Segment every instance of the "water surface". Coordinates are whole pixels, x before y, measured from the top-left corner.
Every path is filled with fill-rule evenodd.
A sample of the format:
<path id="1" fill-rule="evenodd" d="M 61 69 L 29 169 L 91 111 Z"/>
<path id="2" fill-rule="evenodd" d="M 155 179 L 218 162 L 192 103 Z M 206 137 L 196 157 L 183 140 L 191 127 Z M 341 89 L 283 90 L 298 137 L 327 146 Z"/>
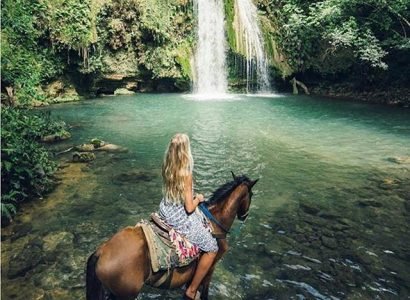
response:
<path id="1" fill-rule="evenodd" d="M 127 153 L 96 153 L 96 160 L 87 164 L 70 164 L 71 153 L 60 155 L 64 167 L 58 172 L 63 181 L 56 190 L 44 199 L 26 206 L 18 216 L 14 224 L 5 230 L 2 245 L 2 296 L 6 299 L 84 299 L 84 268 L 87 257 L 98 245 L 122 227 L 134 224 L 157 209 L 161 196 L 160 166 L 167 143 L 175 132 L 186 132 L 190 135 L 195 163 L 194 171 L 196 191 L 208 196 L 220 185 L 231 179 L 230 171 L 261 179 L 256 186 L 250 216 L 238 234 L 240 222 L 234 223 L 235 233 L 229 237 L 230 249 L 216 270 L 211 286 L 211 299 L 404 299 L 410 297 L 410 242 L 408 238 L 410 201 L 410 110 L 301 96 L 250 97 L 238 95 L 227 100 L 199 101 L 178 93 L 111 97 L 54 106 L 46 109 L 71 125 L 72 140 L 51 146 L 57 152 L 96 138 L 127 148 Z M 138 299 L 180 299 L 181 291 L 167 291 L 145 288 Z M 37 254 L 38 259 L 27 257 L 28 252 Z"/>

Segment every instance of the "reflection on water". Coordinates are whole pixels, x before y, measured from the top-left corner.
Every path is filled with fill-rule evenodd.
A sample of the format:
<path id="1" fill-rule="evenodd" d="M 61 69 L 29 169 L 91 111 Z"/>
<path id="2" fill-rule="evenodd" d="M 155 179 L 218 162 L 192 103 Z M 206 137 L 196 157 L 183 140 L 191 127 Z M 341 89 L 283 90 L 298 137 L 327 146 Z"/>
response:
<path id="1" fill-rule="evenodd" d="M 123 226 L 132 225 L 156 210 L 161 196 L 160 164 L 169 138 L 176 132 L 186 132 L 191 136 L 195 167 L 196 189 L 208 196 L 221 184 L 230 179 L 230 171 L 261 179 L 256 186 L 249 219 L 239 232 L 239 223 L 234 224 L 234 233 L 229 238 L 230 250 L 216 269 L 210 292 L 212 299 L 401 299 L 410 297 L 410 243 L 408 238 L 410 201 L 410 111 L 364 104 L 285 96 L 268 98 L 237 96 L 232 99 L 213 101 L 196 101 L 180 95 L 138 95 L 131 97 L 115 97 L 72 104 L 56 105 L 49 110 L 72 126 L 73 139 L 51 147 L 58 152 L 96 137 L 130 149 L 125 153 L 96 153 L 98 159 L 88 164 L 69 164 L 70 153 L 60 156 L 63 163 L 59 172 L 62 182 L 55 191 L 43 199 L 25 206 L 13 225 L 2 231 L 2 296 L 6 299 L 84 299 L 84 270 L 86 258 L 102 242 Z M 163 291 L 146 287 L 138 299 L 179 299 L 181 291 Z"/>

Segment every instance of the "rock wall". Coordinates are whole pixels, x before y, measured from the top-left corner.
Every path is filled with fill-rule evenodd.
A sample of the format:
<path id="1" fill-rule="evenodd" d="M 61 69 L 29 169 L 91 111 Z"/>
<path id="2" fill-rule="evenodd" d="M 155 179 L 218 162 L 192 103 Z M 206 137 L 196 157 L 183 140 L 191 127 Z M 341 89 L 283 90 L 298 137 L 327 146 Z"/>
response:
<path id="1" fill-rule="evenodd" d="M 125 0 L 121 1 L 101 0 L 89 0 L 89 11 L 86 20 L 89 24 L 88 29 L 91 37 L 85 45 L 79 48 L 60 49 L 59 53 L 67 59 L 63 78 L 54 78 L 43 84 L 43 88 L 49 101 L 56 101 L 77 100 L 83 97 L 90 97 L 109 94 L 120 94 L 138 92 L 175 92 L 189 90 L 191 79 L 190 59 L 194 42 L 193 21 L 193 10 L 191 2 L 184 0 L 175 1 L 155 0 Z M 55 22 L 49 24 L 57 27 L 61 25 Z"/>

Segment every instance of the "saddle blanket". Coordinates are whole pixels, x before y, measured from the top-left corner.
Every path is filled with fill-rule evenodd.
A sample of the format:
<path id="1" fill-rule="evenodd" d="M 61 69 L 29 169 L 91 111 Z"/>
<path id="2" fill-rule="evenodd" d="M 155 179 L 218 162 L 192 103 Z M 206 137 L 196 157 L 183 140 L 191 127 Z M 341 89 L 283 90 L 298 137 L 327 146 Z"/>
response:
<path id="1" fill-rule="evenodd" d="M 145 235 L 147 241 L 150 254 L 151 264 L 153 271 L 157 272 L 161 270 L 168 270 L 172 268 L 186 266 L 196 259 L 200 253 L 200 249 L 195 245 L 191 243 L 182 235 L 172 229 L 169 232 L 169 237 L 165 238 L 159 235 L 154 228 L 155 224 L 154 223 L 143 220 L 134 226 L 141 227 Z"/>

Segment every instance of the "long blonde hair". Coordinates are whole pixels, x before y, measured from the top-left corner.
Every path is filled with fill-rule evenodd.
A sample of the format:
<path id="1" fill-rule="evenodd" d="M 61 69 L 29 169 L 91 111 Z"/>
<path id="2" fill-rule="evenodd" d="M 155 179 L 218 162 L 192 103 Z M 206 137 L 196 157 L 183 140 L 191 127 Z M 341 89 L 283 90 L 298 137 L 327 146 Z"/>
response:
<path id="1" fill-rule="evenodd" d="M 176 204 L 184 203 L 184 194 L 185 188 L 192 188 L 190 187 L 185 187 L 185 181 L 186 177 L 192 174 L 193 166 L 193 158 L 191 153 L 189 137 L 185 134 L 177 133 L 171 140 L 165 153 L 162 167 L 163 189 L 163 195 L 166 201 Z"/>

